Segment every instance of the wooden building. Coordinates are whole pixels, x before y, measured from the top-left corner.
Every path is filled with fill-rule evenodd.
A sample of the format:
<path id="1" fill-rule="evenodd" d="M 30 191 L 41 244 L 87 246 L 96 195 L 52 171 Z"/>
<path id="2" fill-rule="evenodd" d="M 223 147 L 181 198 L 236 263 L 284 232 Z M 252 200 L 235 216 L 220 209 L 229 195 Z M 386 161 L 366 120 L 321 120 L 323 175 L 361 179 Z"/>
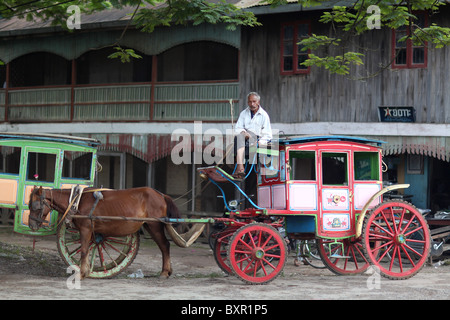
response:
<path id="1" fill-rule="evenodd" d="M 0 60 L 5 63 L 0 70 L 0 131 L 41 132 L 69 134 L 93 137 L 103 141 L 99 158 L 102 166 L 97 185 L 115 188 L 149 185 L 180 199 L 176 201 L 183 210 L 202 211 L 221 211 L 221 199 L 217 200 L 214 188 L 202 189 L 194 168 L 202 164 L 192 152 L 191 164 L 174 165 L 170 157 L 175 141 L 170 141 L 174 130 L 184 130 L 188 132 L 214 130 L 225 133 L 246 103 L 246 94 L 252 90 L 260 93 L 263 107 L 268 111 L 274 128 L 285 134 L 331 134 L 365 136 L 385 141 L 385 161 L 391 169 L 385 175 L 389 180 L 413 184 L 406 192 L 413 195 L 413 203 L 420 207 L 446 208 L 450 203 L 449 165 L 450 155 L 449 125 L 450 121 L 450 48 L 436 49 L 399 45 L 395 40 L 402 34 L 385 28 L 373 31 L 353 40 L 348 45 L 366 48 L 365 64 L 351 71 L 359 80 L 331 74 L 324 70 L 299 65 L 305 58 L 305 52 L 298 50 L 297 41 L 309 33 L 327 33 L 329 27 L 317 21 L 325 7 L 304 8 L 297 4 L 290 4 L 276 8 L 254 5 L 251 0 L 236 3 L 256 13 L 263 26 L 254 28 L 244 27 L 229 32 L 223 25 L 207 25 L 160 28 L 149 34 L 130 28 L 120 41 L 121 46 L 135 49 L 143 57 L 126 64 L 107 58 L 126 24 L 132 9 L 112 10 L 81 17 L 81 29 L 69 33 L 46 23 L 33 23 L 17 19 L 0 21 Z M 413 114 L 412 122 L 380 122 L 380 114 L 387 113 L 386 108 L 407 107 Z M 450 25 L 450 8 L 444 8 L 434 16 L 424 15 L 420 23 Z M 366 76 L 379 71 L 376 76 Z M 200 126 L 193 121 L 203 121 Z"/>

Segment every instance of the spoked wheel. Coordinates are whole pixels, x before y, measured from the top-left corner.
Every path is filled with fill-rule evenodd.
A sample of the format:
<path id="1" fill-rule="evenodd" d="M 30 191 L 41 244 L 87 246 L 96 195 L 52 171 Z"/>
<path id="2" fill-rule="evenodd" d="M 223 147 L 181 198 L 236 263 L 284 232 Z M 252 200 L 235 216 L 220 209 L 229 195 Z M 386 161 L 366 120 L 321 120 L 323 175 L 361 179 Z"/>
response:
<path id="1" fill-rule="evenodd" d="M 213 251 L 215 260 L 219 267 L 222 271 L 229 275 L 233 274 L 227 254 L 230 239 L 233 234 L 236 230 L 235 228 L 228 228 L 216 233 L 213 247 Z"/>
<path id="2" fill-rule="evenodd" d="M 323 262 L 327 267 L 330 270 L 334 273 L 340 275 L 350 275 L 359 274 L 366 271 L 370 265 L 364 255 L 362 244 L 360 239 L 352 238 L 348 238 L 344 239 L 317 239 L 318 252 Z"/>
<path id="3" fill-rule="evenodd" d="M 231 236 L 228 253 L 231 268 L 236 275 L 244 281 L 253 284 L 262 284 L 270 282 L 280 274 L 284 267 L 287 256 L 287 249 L 285 241 L 278 231 L 269 225 L 258 223 L 253 223 L 240 228 Z"/>
<path id="4" fill-rule="evenodd" d="M 135 258 L 139 248 L 139 232 L 123 237 L 104 237 L 99 234 L 95 234 L 95 239 L 91 239 L 89 247 L 89 256 L 90 272 L 87 278 L 107 278 L 112 277 L 118 274 L 131 264 Z M 63 223 L 58 229 L 57 238 L 57 244 L 60 255 L 68 266 L 75 265 L 80 267 L 81 253 L 81 245 L 80 234 L 78 230 L 69 228 Z"/>
<path id="5" fill-rule="evenodd" d="M 429 256 L 430 248 L 430 233 L 428 225 L 426 221 L 417 209 L 412 205 L 403 201 L 386 201 L 374 208 L 371 213 L 366 216 L 362 236 L 365 253 L 372 264 L 379 268 L 381 275 L 391 279 L 406 279 L 411 277 L 421 270 Z"/>

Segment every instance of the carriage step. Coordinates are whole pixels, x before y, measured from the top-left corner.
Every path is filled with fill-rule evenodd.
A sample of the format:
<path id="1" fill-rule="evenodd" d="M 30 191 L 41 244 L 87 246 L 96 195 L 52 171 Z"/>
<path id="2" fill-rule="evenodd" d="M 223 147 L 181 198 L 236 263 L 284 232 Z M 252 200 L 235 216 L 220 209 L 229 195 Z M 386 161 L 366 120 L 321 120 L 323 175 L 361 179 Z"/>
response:
<path id="1" fill-rule="evenodd" d="M 329 257 L 331 258 L 335 258 L 348 259 L 352 257 L 348 256 L 345 256 L 337 254 L 334 254 Z"/>

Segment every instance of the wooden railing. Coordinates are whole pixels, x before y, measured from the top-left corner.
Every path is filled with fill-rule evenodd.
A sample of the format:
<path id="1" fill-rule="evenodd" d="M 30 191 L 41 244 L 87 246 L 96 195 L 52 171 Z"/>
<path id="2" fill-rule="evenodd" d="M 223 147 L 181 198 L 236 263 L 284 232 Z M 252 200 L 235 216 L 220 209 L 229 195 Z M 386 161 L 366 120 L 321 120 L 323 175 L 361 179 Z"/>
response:
<path id="1" fill-rule="evenodd" d="M 193 120 L 226 121 L 230 118 L 230 99 L 232 100 L 235 114 L 238 108 L 237 103 L 239 96 L 239 81 L 225 81 L 223 82 L 164 83 L 147 83 L 106 85 L 70 86 L 19 88 L 0 89 L 0 121 L 16 123 L 37 122 L 91 122 L 140 121 L 189 121 Z"/>

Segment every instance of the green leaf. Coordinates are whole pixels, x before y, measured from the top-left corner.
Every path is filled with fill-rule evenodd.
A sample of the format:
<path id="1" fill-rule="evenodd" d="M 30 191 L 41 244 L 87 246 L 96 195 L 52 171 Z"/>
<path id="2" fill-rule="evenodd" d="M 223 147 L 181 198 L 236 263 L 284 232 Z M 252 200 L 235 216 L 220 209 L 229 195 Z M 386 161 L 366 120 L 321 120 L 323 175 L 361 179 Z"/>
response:
<path id="1" fill-rule="evenodd" d="M 120 47 L 115 47 L 113 48 L 117 51 L 107 56 L 109 57 L 106 58 L 113 59 L 117 59 L 119 58 L 122 63 L 126 63 L 131 61 L 131 58 L 141 58 L 143 57 L 139 55 L 132 49 L 124 49 Z"/>

